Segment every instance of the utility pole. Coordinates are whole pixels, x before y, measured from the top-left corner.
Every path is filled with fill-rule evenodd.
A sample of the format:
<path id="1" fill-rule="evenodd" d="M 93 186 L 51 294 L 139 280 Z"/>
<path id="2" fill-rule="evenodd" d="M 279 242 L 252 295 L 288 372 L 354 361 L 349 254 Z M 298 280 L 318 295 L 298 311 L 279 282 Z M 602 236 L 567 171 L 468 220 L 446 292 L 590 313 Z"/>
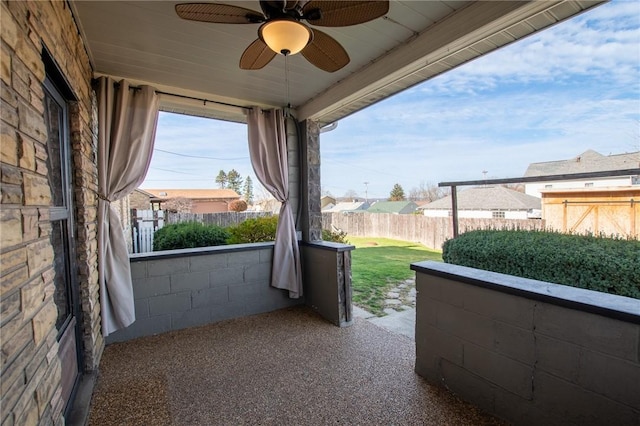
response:
<path id="1" fill-rule="evenodd" d="M 368 203 L 368 186 L 369 182 L 367 181 L 364 182 L 365 188 L 365 202 Z"/>

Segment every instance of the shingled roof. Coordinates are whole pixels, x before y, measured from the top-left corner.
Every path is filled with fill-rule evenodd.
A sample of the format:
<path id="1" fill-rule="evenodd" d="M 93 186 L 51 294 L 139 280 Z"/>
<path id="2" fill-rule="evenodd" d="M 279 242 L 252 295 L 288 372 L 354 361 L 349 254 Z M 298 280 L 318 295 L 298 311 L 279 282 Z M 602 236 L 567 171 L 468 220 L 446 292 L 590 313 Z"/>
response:
<path id="1" fill-rule="evenodd" d="M 367 209 L 367 212 L 372 213 L 389 213 L 406 214 L 416 212 L 417 204 L 411 201 L 381 201 L 377 202 Z"/>
<path id="2" fill-rule="evenodd" d="M 230 189 L 143 189 L 148 193 L 152 194 L 156 198 L 162 199 L 181 198 L 185 198 L 194 200 L 223 199 L 239 199 L 240 197 L 234 190 Z"/>
<path id="3" fill-rule="evenodd" d="M 356 211 L 361 212 L 365 210 L 369 207 L 368 203 L 360 201 L 355 201 L 351 202 L 340 202 L 330 208 L 322 211 L 329 212 L 345 212 Z"/>
<path id="4" fill-rule="evenodd" d="M 541 209 L 541 201 L 539 198 L 506 188 L 501 186 L 496 187 L 476 187 L 460 191 L 457 195 L 457 204 L 458 210 L 518 210 Z M 451 196 L 447 196 L 419 208 L 426 210 L 450 210 L 452 206 Z"/>
<path id="5" fill-rule="evenodd" d="M 605 156 L 593 150 L 588 150 L 572 159 L 546 162 L 531 163 L 525 173 L 524 177 L 535 176 L 540 176 L 566 174 L 577 173 L 584 173 L 615 170 L 620 170 L 636 168 L 640 168 L 640 151 L 629 153 Z"/>

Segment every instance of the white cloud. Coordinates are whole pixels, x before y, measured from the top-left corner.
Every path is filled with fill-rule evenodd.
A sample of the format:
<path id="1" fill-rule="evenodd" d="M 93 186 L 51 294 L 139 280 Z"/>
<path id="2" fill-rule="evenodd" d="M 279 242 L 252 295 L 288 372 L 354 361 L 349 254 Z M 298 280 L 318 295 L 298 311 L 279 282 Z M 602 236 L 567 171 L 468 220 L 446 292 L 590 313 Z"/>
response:
<path id="1" fill-rule="evenodd" d="M 426 94 L 443 93 L 476 93 L 496 88 L 498 84 L 516 83 L 554 82 L 574 79 L 578 77 L 593 77 L 605 74 L 610 81 L 622 83 L 638 85 L 638 65 L 640 61 L 640 2 L 615 2 L 607 4 L 536 34 L 526 39 L 505 47 L 434 79 L 430 84 L 420 86 L 420 91 Z"/>

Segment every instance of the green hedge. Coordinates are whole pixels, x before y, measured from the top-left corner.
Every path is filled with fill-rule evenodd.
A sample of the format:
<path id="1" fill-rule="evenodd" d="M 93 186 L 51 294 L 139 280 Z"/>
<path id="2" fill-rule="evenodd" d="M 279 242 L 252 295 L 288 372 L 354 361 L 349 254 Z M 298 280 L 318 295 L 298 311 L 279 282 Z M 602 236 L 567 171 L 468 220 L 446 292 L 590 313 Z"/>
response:
<path id="1" fill-rule="evenodd" d="M 347 239 L 347 233 L 341 230 L 334 231 L 323 229 L 322 232 L 322 240 L 325 241 L 340 243 L 345 244 L 349 244 L 349 241 Z"/>
<path id="2" fill-rule="evenodd" d="M 227 243 L 231 244 L 252 243 L 274 241 L 275 239 L 278 217 L 279 216 L 271 216 L 269 217 L 262 217 L 246 220 L 238 225 L 227 228 L 230 235 Z"/>
<path id="3" fill-rule="evenodd" d="M 230 234 L 224 229 L 215 225 L 206 225 L 196 222 L 184 222 L 182 223 L 167 225 L 155 232 L 153 246 L 154 251 L 201 247 L 217 246 L 226 244 Z"/>
<path id="4" fill-rule="evenodd" d="M 443 260 L 449 263 L 539 280 L 626 296 L 640 299 L 640 241 L 577 235 L 571 235 L 542 231 L 531 231 L 513 230 L 509 231 L 481 230 L 468 232 L 446 242 L 443 246 Z"/>
<path id="5" fill-rule="evenodd" d="M 249 219 L 237 225 L 226 228 L 221 228 L 214 225 L 205 225 L 195 222 L 190 222 L 168 225 L 155 232 L 154 237 L 154 251 L 212 246 L 228 244 L 235 244 L 265 242 L 274 241 L 277 227 L 278 216 Z M 323 231 L 323 240 L 348 244 L 345 233 L 341 231 L 337 232 Z"/>

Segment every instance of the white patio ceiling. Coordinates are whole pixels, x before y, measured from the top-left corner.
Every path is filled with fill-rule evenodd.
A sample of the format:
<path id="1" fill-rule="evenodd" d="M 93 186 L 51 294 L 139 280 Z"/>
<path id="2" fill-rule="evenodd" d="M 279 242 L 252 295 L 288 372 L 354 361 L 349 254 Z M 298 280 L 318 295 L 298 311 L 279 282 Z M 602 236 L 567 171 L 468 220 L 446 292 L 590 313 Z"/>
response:
<path id="1" fill-rule="evenodd" d="M 327 73 L 312 66 L 299 54 L 289 58 L 290 102 L 297 111 L 298 118 L 330 123 L 461 64 L 595 6 L 603 1 L 516 1 L 391 1 L 388 16 L 357 26 L 321 29 L 343 44 L 352 60 L 346 67 L 334 73 Z M 161 91 L 238 105 L 285 106 L 287 101 L 284 57 L 278 56 L 262 70 L 248 71 L 238 69 L 241 53 L 257 36 L 258 25 L 212 24 L 181 20 L 174 12 L 175 1 L 73 1 L 71 5 L 80 25 L 96 75 L 108 75 L 154 86 Z M 245 121 L 241 109 L 164 95 L 161 106 L 165 110 L 237 121 Z M 219 1 L 260 11 L 259 1 Z"/>

